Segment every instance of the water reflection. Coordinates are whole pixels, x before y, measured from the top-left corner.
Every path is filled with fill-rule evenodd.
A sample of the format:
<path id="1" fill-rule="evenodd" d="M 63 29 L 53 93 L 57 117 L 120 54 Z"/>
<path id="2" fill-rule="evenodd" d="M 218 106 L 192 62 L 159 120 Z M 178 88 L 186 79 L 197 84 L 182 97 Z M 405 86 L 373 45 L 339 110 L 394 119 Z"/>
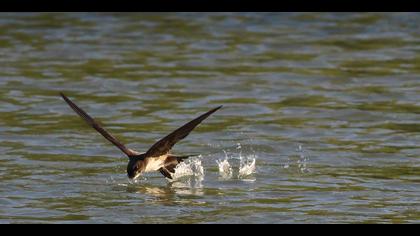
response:
<path id="1" fill-rule="evenodd" d="M 186 179 L 188 180 L 168 182 L 165 186 L 154 185 L 142 183 L 141 185 L 137 184 L 130 184 L 126 186 L 127 192 L 130 193 L 137 193 L 151 196 L 156 197 L 161 200 L 171 201 L 175 201 L 177 198 L 177 196 L 202 196 L 204 193 L 203 186 L 201 183 L 202 180 Z"/>

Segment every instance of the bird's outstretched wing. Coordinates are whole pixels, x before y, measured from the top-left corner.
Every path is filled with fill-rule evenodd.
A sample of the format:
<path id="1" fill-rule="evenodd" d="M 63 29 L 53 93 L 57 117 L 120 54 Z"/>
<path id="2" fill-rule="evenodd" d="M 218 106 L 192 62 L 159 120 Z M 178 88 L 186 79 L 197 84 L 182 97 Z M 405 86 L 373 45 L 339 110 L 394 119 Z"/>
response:
<path id="1" fill-rule="evenodd" d="M 81 117 L 92 127 L 97 131 L 109 141 L 117 147 L 129 157 L 133 157 L 139 155 L 140 153 L 128 148 L 107 131 L 98 123 L 84 111 L 75 104 L 67 97 L 62 93 L 60 91 L 60 94 L 67 104 Z"/>
<path id="2" fill-rule="evenodd" d="M 156 157 L 167 154 L 170 150 L 176 143 L 184 138 L 199 124 L 205 119 L 213 113 L 222 107 L 223 106 L 219 106 L 209 111 L 195 119 L 189 122 L 171 133 L 157 142 L 145 153 L 145 157 Z"/>

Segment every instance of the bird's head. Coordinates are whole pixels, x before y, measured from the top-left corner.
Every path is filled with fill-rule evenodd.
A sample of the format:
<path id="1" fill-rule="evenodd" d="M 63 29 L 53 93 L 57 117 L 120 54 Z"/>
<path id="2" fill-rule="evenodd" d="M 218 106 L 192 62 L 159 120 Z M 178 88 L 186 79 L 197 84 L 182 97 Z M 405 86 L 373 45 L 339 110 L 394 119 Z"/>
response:
<path id="1" fill-rule="evenodd" d="M 129 179 L 134 179 L 138 178 L 145 168 L 145 164 L 143 159 L 133 157 L 135 158 L 130 158 L 129 162 L 127 166 L 127 174 Z"/>

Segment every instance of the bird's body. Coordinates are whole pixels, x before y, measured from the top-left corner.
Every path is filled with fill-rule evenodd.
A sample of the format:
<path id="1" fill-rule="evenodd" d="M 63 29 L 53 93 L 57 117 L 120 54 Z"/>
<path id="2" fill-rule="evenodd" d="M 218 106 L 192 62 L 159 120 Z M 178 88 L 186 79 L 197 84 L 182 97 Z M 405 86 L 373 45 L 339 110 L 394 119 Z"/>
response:
<path id="1" fill-rule="evenodd" d="M 69 106 L 91 126 L 109 141 L 116 146 L 130 158 L 127 167 L 127 174 L 130 179 L 134 179 L 141 175 L 142 173 L 158 171 L 167 178 L 172 179 L 171 173 L 174 173 L 177 165 L 185 159 L 191 156 L 188 155 L 184 156 L 179 156 L 168 153 L 176 143 L 186 137 L 196 126 L 213 113 L 222 107 L 222 106 L 217 107 L 200 116 L 174 131 L 154 144 L 147 152 L 141 153 L 126 147 L 118 140 L 107 131 L 98 123 L 84 111 L 75 104 L 67 97 L 62 92 L 60 94 Z"/>
<path id="2" fill-rule="evenodd" d="M 146 166 L 144 170 L 144 172 L 152 172 L 157 171 L 161 168 L 165 166 L 165 161 L 167 161 L 168 157 L 168 155 L 163 155 L 158 157 L 148 158 L 146 160 Z"/>

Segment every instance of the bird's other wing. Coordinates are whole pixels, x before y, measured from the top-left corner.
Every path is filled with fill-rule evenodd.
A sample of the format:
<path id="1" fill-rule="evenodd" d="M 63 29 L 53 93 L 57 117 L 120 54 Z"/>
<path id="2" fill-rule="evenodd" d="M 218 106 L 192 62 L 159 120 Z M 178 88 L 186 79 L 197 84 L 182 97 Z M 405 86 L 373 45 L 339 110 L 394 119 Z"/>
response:
<path id="1" fill-rule="evenodd" d="M 146 152 L 145 156 L 148 157 L 157 157 L 168 153 L 173 146 L 179 141 L 186 137 L 193 129 L 205 119 L 213 113 L 222 107 L 223 106 L 219 106 L 207 112 L 193 120 L 187 123 L 181 127 L 171 133 L 157 142 Z"/>
<path id="2" fill-rule="evenodd" d="M 113 144 L 117 147 L 129 157 L 133 157 L 139 155 L 140 153 L 131 149 L 128 148 L 112 135 L 107 131 L 97 122 L 83 110 L 75 104 L 67 97 L 62 93 L 60 92 L 61 97 L 65 100 L 65 101 L 80 117 L 84 119 L 86 123 L 92 127 L 97 131 L 104 137 Z"/>

